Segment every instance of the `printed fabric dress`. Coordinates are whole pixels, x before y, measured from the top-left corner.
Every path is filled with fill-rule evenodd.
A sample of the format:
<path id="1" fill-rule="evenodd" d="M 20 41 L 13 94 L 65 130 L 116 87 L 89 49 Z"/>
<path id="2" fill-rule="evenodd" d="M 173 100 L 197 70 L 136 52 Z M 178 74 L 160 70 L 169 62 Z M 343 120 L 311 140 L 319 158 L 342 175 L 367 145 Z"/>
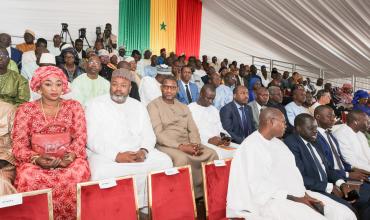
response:
<path id="1" fill-rule="evenodd" d="M 67 220 L 72 219 L 76 219 L 76 183 L 88 181 L 90 177 L 90 172 L 88 163 L 86 157 L 86 122 L 84 112 L 81 106 L 77 101 L 71 100 L 61 100 L 59 111 L 55 117 L 44 116 L 41 106 L 39 101 L 28 102 L 21 105 L 17 110 L 14 122 L 14 127 L 12 132 L 13 144 L 13 152 L 16 159 L 16 177 L 15 182 L 18 192 L 23 192 L 48 188 L 52 188 L 54 219 Z M 34 134 L 55 134 L 69 131 L 71 138 L 71 142 L 66 148 L 66 152 L 74 152 L 77 158 L 67 168 L 45 169 L 31 163 L 31 157 L 39 154 L 32 149 L 31 143 L 31 139 Z M 49 126 L 45 129 L 46 125 L 52 124 L 56 123 L 64 125 L 62 126 Z"/>

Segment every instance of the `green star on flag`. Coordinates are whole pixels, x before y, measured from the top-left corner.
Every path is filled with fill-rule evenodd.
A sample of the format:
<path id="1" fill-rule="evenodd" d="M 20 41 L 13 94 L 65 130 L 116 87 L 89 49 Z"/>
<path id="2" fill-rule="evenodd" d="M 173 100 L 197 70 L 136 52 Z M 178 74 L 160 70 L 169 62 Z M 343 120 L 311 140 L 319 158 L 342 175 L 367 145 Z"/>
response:
<path id="1" fill-rule="evenodd" d="M 160 30 L 162 30 L 166 31 L 166 26 L 167 26 L 163 21 L 160 25 Z"/>

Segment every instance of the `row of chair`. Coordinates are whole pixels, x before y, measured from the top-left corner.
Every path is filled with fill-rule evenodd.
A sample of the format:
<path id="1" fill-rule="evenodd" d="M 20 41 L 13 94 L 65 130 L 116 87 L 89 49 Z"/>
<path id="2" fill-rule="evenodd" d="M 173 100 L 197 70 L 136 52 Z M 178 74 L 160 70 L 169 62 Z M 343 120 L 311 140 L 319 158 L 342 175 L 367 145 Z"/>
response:
<path id="1" fill-rule="evenodd" d="M 137 204 L 135 178 L 131 176 L 122 177 L 104 180 L 81 183 L 77 184 L 77 220 L 113 220 L 118 219 L 131 220 L 135 220 L 139 219 L 138 203 Z M 148 175 L 149 213 L 151 220 L 192 220 L 197 219 L 196 208 L 190 166 L 184 166 L 157 172 L 153 172 Z M 16 219 L 42 220 L 53 219 L 52 194 L 51 189 L 40 190 L 0 197 L 0 219 L 7 219 L 18 220 Z M 226 219 L 226 201 L 228 182 L 231 160 L 219 160 L 202 164 L 204 185 L 206 214 L 208 220 L 221 220 Z"/>

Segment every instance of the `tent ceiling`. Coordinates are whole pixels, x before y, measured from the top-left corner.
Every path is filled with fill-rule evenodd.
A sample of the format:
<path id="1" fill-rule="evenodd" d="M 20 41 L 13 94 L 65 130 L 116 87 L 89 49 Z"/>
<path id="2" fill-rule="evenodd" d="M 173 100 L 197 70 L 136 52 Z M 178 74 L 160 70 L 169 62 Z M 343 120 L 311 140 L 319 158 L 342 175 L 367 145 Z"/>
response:
<path id="1" fill-rule="evenodd" d="M 203 0 L 203 6 L 201 52 L 206 54 L 211 51 L 218 54 L 226 49 L 226 54 L 237 54 L 247 49 L 253 55 L 306 65 L 310 64 L 328 71 L 328 77 L 359 76 L 370 76 L 370 12 L 370 1 L 364 0 L 327 0 L 323 1 L 317 0 L 310 1 L 302 0 L 288 1 L 282 0 L 278 1 L 256 0 L 239 1 L 231 0 Z"/>

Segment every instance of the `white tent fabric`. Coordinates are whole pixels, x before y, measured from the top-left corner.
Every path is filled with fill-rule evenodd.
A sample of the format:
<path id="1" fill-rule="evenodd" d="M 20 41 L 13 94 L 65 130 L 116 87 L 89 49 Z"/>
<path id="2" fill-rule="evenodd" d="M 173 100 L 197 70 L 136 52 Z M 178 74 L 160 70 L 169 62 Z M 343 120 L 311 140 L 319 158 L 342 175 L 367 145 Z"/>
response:
<path id="1" fill-rule="evenodd" d="M 89 43 L 93 45 L 96 38 L 95 30 L 97 26 L 101 26 L 103 32 L 106 23 L 112 23 L 112 32 L 117 35 L 118 31 L 119 5 L 119 0 L 46 0 L 1 0 L 2 10 L 0 17 L 2 22 L 0 26 L 0 33 L 4 32 L 15 36 L 19 36 L 22 38 L 13 37 L 11 41 L 15 44 L 23 42 L 23 34 L 25 29 L 32 29 L 36 34 L 36 38 L 42 37 L 48 40 L 52 39 L 54 34 L 60 34 L 61 30 L 61 23 L 69 23 L 68 28 L 73 40 L 78 39 L 78 29 L 83 28 L 87 28 L 87 36 Z M 68 43 L 70 41 L 68 36 Z"/>
<path id="2" fill-rule="evenodd" d="M 200 54 L 215 55 L 220 58 L 227 57 L 246 63 L 251 57 L 247 54 L 305 65 L 312 65 L 332 73 L 324 76 L 329 77 L 358 76 L 365 77 L 370 76 L 370 1 L 364 0 L 297 0 L 293 1 L 283 0 L 276 1 L 262 0 L 203 0 L 202 29 Z"/>

